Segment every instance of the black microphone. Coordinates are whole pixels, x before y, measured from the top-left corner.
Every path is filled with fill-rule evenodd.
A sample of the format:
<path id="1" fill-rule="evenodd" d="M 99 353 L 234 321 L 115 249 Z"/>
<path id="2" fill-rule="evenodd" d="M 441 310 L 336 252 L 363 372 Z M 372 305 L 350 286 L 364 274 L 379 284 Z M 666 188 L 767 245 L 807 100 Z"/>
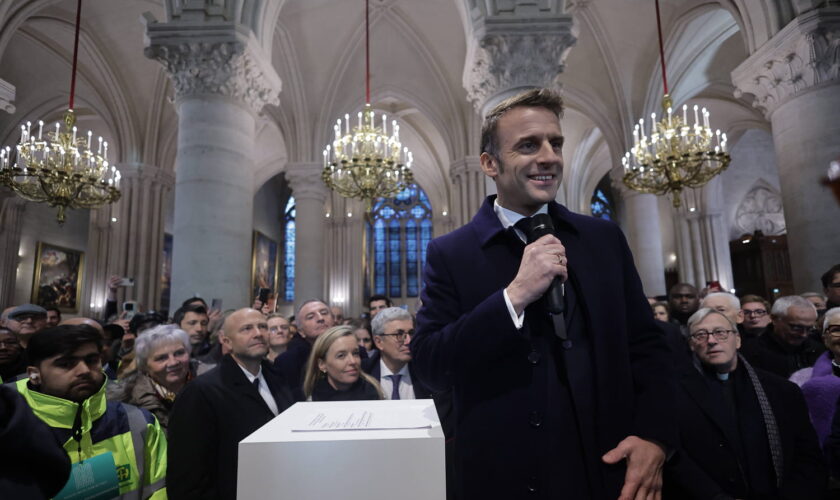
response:
<path id="1" fill-rule="evenodd" d="M 545 293 L 546 302 L 548 311 L 552 314 L 559 314 L 563 313 L 565 308 L 564 304 L 563 289 L 562 282 L 560 277 L 555 277 Z M 552 220 L 548 214 L 541 213 L 534 215 L 531 219 L 531 225 L 529 233 L 527 236 L 529 244 L 547 234 L 554 234 L 554 228 Z"/>

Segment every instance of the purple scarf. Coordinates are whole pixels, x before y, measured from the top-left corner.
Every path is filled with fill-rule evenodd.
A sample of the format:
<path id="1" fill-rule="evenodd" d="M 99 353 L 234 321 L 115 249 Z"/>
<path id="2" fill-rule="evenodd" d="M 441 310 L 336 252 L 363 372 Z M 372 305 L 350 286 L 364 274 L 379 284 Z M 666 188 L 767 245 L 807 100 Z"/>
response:
<path id="1" fill-rule="evenodd" d="M 801 388 L 808 407 L 812 423 L 816 431 L 821 448 L 830 432 L 833 416 L 837 400 L 840 395 L 840 377 L 834 375 L 829 351 L 819 356 L 815 363 L 811 377 Z"/>

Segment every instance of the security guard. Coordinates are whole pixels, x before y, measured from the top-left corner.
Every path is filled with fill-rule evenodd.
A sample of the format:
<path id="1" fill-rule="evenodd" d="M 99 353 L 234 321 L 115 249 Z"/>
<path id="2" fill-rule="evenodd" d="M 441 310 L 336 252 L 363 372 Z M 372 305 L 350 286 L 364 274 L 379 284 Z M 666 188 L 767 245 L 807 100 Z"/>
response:
<path id="1" fill-rule="evenodd" d="M 36 415 L 47 424 L 62 443 L 73 464 L 73 471 L 62 493 L 69 494 L 83 491 L 87 494 L 95 493 L 104 496 L 109 493 L 122 499 L 167 499 L 165 484 L 167 441 L 155 417 L 146 411 L 127 404 L 106 400 L 105 390 L 106 382 L 101 363 L 102 336 L 88 325 L 62 325 L 40 331 L 31 338 L 27 350 L 30 365 L 27 369 L 27 377 L 17 382 L 16 386 Z"/>

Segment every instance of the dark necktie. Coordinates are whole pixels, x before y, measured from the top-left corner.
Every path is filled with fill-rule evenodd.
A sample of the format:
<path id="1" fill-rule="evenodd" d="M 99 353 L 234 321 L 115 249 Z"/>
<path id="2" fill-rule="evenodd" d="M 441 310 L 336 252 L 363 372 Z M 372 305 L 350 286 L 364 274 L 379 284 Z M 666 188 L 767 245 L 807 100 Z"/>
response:
<path id="1" fill-rule="evenodd" d="M 568 339 L 565 322 L 564 315 L 562 312 L 550 315 L 554 326 L 555 334 L 564 341 Z M 514 227 L 522 232 L 525 236 L 526 240 L 526 244 L 532 240 L 532 217 L 523 217 L 513 225 Z"/>
<path id="2" fill-rule="evenodd" d="M 260 382 L 259 378 L 255 378 L 252 383 L 256 390 L 259 392 L 260 386 Z"/>
<path id="3" fill-rule="evenodd" d="M 512 226 L 522 232 L 525 237 L 526 245 L 529 238 L 529 234 L 531 230 L 531 217 L 523 217 Z M 517 235 L 518 239 L 519 237 L 518 233 Z"/>
<path id="4" fill-rule="evenodd" d="M 387 376 L 391 379 L 393 384 L 392 389 L 391 400 L 399 400 L 400 398 L 399 390 L 399 386 L 402 376 L 401 374 L 393 374 Z"/>

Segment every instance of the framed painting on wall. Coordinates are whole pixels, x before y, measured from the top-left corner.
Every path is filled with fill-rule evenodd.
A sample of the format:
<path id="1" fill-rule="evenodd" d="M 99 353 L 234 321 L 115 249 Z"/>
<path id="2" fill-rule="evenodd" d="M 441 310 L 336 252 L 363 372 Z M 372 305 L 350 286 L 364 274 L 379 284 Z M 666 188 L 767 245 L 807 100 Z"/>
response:
<path id="1" fill-rule="evenodd" d="M 38 241 L 37 246 L 35 268 L 31 298 L 32 303 L 45 307 L 50 306 L 57 306 L 62 312 L 71 313 L 78 313 L 81 296 L 84 252 L 66 248 Z"/>
<path id="2" fill-rule="evenodd" d="M 253 295 L 252 299 L 258 297 L 260 289 L 266 288 L 270 290 L 270 299 L 276 300 L 278 243 L 259 231 L 254 231 L 252 255 L 252 269 L 251 286 Z"/>

